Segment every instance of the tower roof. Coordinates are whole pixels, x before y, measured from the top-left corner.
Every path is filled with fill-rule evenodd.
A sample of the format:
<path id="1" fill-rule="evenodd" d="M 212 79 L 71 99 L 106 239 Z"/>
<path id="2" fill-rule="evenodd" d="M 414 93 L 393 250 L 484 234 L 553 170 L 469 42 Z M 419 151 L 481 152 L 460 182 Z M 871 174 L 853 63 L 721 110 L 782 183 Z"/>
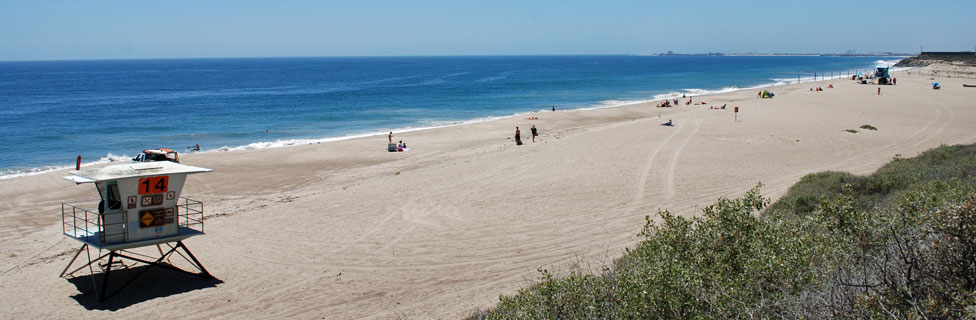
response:
<path id="1" fill-rule="evenodd" d="M 71 172 L 72 176 L 65 176 L 61 178 L 78 183 L 91 183 L 99 181 L 114 180 L 125 178 L 129 178 L 175 174 L 189 174 L 209 172 L 213 171 L 212 169 L 190 166 L 167 161 L 159 161 L 155 162 L 149 162 L 115 165 L 99 168 L 94 168 Z"/>

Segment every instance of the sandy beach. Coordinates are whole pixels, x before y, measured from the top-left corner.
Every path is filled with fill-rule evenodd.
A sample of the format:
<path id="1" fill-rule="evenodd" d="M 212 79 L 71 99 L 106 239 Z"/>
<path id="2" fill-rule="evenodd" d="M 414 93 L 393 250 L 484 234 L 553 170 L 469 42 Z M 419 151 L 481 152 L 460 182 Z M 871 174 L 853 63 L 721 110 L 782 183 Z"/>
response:
<path id="1" fill-rule="evenodd" d="M 596 271 L 636 243 L 645 217 L 664 209 L 687 217 L 721 197 L 737 197 L 760 182 L 764 194 L 774 200 L 806 174 L 828 170 L 867 174 L 898 156 L 909 157 L 941 144 L 976 144 L 976 88 L 963 88 L 962 83 L 976 84 L 972 68 L 943 65 L 896 72 L 897 86 L 862 85 L 845 78 L 767 88 L 776 94 L 774 99 L 757 99 L 755 89 L 693 98 L 696 104 L 657 109 L 657 102 L 604 109 L 539 112 L 487 122 L 394 134 L 393 139 L 408 142 L 411 152 L 386 153 L 386 135 L 296 147 L 180 155 L 183 163 L 215 170 L 190 177 L 182 195 L 206 203 L 206 235 L 185 241 L 218 283 L 155 269 L 104 304 L 95 303 L 87 282 L 57 277 L 81 244 L 61 235 L 60 205 L 63 201 L 98 197 L 94 187 L 61 180 L 68 170 L 0 181 L 0 273 L 0 302 L 5 318 L 315 318 L 338 319 L 361 318 L 460 318 L 496 304 L 499 294 L 512 294 L 536 279 L 539 267 L 558 272 L 575 266 Z M 513 138 L 516 125 L 521 129 L 523 145 L 517 147 Z M 533 143 L 529 131 L 534 124 L 541 134 Z M 932 90 L 931 82 L 941 82 L 942 90 Z M 875 126 L 876 131 L 859 128 L 863 125 Z M 676 126 L 659 126 L 670 119 Z"/>

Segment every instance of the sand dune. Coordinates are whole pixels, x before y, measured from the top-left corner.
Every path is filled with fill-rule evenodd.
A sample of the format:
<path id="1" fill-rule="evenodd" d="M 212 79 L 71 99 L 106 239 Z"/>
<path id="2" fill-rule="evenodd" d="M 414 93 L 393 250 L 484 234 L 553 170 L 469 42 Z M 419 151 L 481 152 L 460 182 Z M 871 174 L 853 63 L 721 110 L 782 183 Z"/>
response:
<path id="1" fill-rule="evenodd" d="M 206 235 L 185 242 L 220 283 L 208 283 L 160 270 L 137 282 L 104 305 L 94 304 L 84 281 L 70 281 L 57 277 L 79 244 L 62 236 L 59 215 L 60 201 L 97 197 L 93 187 L 60 180 L 66 171 L 0 181 L 0 244 L 0 300 L 6 317 L 227 318 L 457 318 L 494 304 L 499 294 L 511 294 L 537 277 L 537 268 L 561 271 L 576 263 L 595 270 L 634 244 L 645 217 L 663 209 L 687 216 L 718 198 L 738 196 L 761 181 L 765 195 L 776 198 L 805 174 L 831 169 L 867 174 L 899 155 L 909 157 L 940 144 L 976 144 L 976 89 L 960 85 L 973 79 L 946 78 L 947 66 L 940 66 L 941 90 L 931 90 L 932 67 L 897 73 L 898 85 L 893 86 L 859 85 L 844 79 L 771 88 L 777 97 L 760 101 L 751 90 L 694 98 L 710 104 L 656 109 L 654 103 L 596 110 L 531 113 L 537 120 L 514 117 L 489 122 L 397 134 L 413 148 L 412 152 L 385 153 L 386 136 L 380 136 L 307 146 L 235 152 L 183 155 L 183 163 L 215 169 L 213 173 L 190 176 L 183 195 L 204 201 L 207 211 Z M 516 125 L 521 128 L 525 145 L 516 146 L 512 138 Z M 532 143 L 528 128 L 535 124 L 542 134 Z M 876 132 L 858 128 L 865 124 L 879 128 Z M 675 127 L 659 126 L 671 118 Z M 727 110 L 708 109 L 727 103 Z M 736 122 L 732 107 L 740 107 Z M 808 91 L 820 85 L 824 92 Z"/>

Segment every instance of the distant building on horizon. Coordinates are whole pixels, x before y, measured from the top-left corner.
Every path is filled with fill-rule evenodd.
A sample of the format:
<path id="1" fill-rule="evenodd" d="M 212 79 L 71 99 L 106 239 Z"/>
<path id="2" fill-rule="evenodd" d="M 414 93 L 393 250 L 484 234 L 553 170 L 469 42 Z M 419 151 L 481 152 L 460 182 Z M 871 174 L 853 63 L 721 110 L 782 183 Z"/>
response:
<path id="1" fill-rule="evenodd" d="M 669 50 L 665 53 L 660 53 L 657 55 L 662 56 L 725 56 L 725 53 L 718 52 L 698 53 L 693 54 L 681 53 L 673 53 L 675 52 Z"/>

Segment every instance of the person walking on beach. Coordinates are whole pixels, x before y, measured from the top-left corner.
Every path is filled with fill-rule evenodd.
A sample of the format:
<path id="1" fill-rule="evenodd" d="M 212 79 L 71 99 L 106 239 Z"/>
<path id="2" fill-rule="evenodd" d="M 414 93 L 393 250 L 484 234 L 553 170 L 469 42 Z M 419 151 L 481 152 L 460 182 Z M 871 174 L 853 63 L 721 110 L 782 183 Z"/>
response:
<path id="1" fill-rule="evenodd" d="M 522 145 L 522 143 L 520 139 L 520 131 L 518 127 L 516 127 L 515 136 L 515 140 L 517 145 Z"/>
<path id="2" fill-rule="evenodd" d="M 530 130 L 531 130 L 532 138 L 532 142 L 535 142 L 535 139 L 538 134 L 535 125 L 533 125 Z"/>
<path id="3" fill-rule="evenodd" d="M 389 142 L 391 145 L 392 143 L 392 131 L 391 131 L 388 136 Z"/>

